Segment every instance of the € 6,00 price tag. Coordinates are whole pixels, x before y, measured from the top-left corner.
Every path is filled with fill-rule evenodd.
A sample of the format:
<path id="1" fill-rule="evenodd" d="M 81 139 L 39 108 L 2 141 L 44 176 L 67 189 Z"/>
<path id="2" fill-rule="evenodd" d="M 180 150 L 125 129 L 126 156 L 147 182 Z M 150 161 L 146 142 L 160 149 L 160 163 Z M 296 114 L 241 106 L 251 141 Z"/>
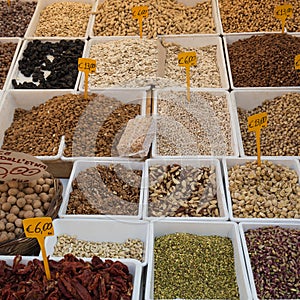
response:
<path id="1" fill-rule="evenodd" d="M 51 217 L 41 217 L 37 218 L 28 218 L 23 220 L 23 226 L 26 237 L 31 238 L 36 238 L 38 241 L 41 248 L 43 259 L 46 276 L 49 281 L 50 277 L 51 279 L 49 266 L 45 248 L 44 243 L 44 238 L 47 236 L 52 236 L 54 235 L 54 231 Z"/>
<path id="2" fill-rule="evenodd" d="M 148 6 L 137 6 L 132 8 L 132 18 L 134 19 L 138 19 L 139 23 L 139 26 L 140 38 L 142 38 L 142 24 L 143 18 L 147 18 L 148 16 Z"/>
<path id="3" fill-rule="evenodd" d="M 197 64 L 197 59 L 196 52 L 194 51 L 190 52 L 182 52 L 178 54 L 178 65 L 182 67 L 185 67 L 186 71 L 187 92 L 187 98 L 190 103 L 190 67 L 192 66 L 196 66 Z"/>
<path id="4" fill-rule="evenodd" d="M 258 165 L 261 165 L 261 160 L 260 155 L 261 157 L 260 146 L 260 132 L 262 128 L 267 126 L 267 113 L 265 112 L 261 112 L 263 113 L 256 114 L 248 117 L 248 131 L 251 132 L 255 132 L 256 134 L 257 153 L 257 157 Z"/>
<path id="5" fill-rule="evenodd" d="M 87 99 L 88 95 L 88 76 L 90 72 L 95 72 L 96 70 L 96 60 L 87 58 L 78 58 L 78 71 L 84 72 L 85 76 L 85 80 L 84 89 L 85 89 L 84 94 L 84 98 Z"/>
<path id="6" fill-rule="evenodd" d="M 285 23 L 287 18 L 292 18 L 293 16 L 293 6 L 290 4 L 286 4 L 282 5 L 279 5 L 275 7 L 274 12 L 275 18 L 279 19 L 281 21 L 282 25 L 282 33 L 284 33 Z"/>

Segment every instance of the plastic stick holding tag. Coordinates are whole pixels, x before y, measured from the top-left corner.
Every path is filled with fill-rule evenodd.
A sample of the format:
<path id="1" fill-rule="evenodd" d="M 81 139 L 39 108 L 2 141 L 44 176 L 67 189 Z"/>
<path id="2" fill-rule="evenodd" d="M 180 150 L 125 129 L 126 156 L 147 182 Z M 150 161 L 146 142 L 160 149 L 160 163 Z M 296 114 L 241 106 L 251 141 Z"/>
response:
<path id="1" fill-rule="evenodd" d="M 248 117 L 248 131 L 250 132 L 254 131 L 256 134 L 257 154 L 257 158 L 258 164 L 260 167 L 261 163 L 261 159 L 260 142 L 260 134 L 261 128 L 266 127 L 267 125 L 267 113 L 265 112 L 261 112 L 263 113 L 256 114 Z"/>
<path id="2" fill-rule="evenodd" d="M 290 4 L 285 4 L 283 5 L 279 5 L 275 7 L 274 12 L 275 18 L 279 19 L 281 21 L 282 25 L 282 33 L 284 33 L 285 26 L 286 20 L 288 17 L 292 18 L 293 16 L 293 6 Z"/>
<path id="3" fill-rule="evenodd" d="M 78 61 L 78 71 L 84 72 L 85 76 L 84 87 L 84 99 L 87 99 L 88 97 L 88 77 L 90 72 L 95 72 L 96 70 L 96 60 L 87 58 L 79 58 Z"/>
<path id="4" fill-rule="evenodd" d="M 142 28 L 143 18 L 147 18 L 148 16 L 148 6 L 137 6 L 132 8 L 132 15 L 133 19 L 138 19 L 139 23 L 139 28 L 140 38 L 142 38 Z"/>
<path id="5" fill-rule="evenodd" d="M 47 236 L 52 236 L 54 235 L 54 231 L 51 217 L 41 217 L 39 218 L 28 218 L 23 220 L 23 224 L 24 230 L 26 237 L 31 238 L 35 238 L 37 239 L 41 249 L 43 258 L 44 267 L 47 279 L 51 279 L 50 271 L 48 261 L 44 244 L 44 238 Z"/>
<path id="6" fill-rule="evenodd" d="M 294 62 L 295 70 L 300 70 L 300 54 L 299 54 L 295 56 Z"/>
<path id="7" fill-rule="evenodd" d="M 182 67 L 185 67 L 186 71 L 187 92 L 187 98 L 190 103 L 190 67 L 192 66 L 196 66 L 197 62 L 197 58 L 195 50 L 191 52 L 182 52 L 178 54 L 178 65 Z"/>

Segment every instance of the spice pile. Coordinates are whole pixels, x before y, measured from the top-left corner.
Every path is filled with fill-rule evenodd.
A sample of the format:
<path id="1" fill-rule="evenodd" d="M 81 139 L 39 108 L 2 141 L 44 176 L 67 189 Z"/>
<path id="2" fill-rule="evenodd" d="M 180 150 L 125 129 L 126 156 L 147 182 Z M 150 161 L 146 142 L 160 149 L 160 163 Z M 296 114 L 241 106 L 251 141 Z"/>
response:
<path id="1" fill-rule="evenodd" d="M 239 294 L 234 265 L 234 255 L 232 243 L 230 239 L 226 237 L 214 236 L 199 236 L 187 233 L 176 233 L 155 238 L 154 249 L 154 299 L 239 299 Z"/>
<path id="2" fill-rule="evenodd" d="M 0 42 L 0 89 L 2 89 L 6 80 L 7 75 L 11 65 L 15 52 L 17 45 L 16 43 L 12 43 L 8 42 L 9 43 L 4 43 Z"/>

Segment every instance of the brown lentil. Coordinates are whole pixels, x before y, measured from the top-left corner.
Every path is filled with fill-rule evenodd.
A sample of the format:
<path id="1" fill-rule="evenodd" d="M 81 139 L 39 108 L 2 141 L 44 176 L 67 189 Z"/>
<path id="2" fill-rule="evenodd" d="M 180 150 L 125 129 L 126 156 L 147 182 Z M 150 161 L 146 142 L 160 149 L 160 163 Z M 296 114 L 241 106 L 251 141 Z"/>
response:
<path id="1" fill-rule="evenodd" d="M 295 70 L 294 63 L 295 56 L 300 53 L 300 38 L 298 37 L 286 34 L 266 34 L 262 35 L 254 35 L 249 38 L 239 40 L 228 45 L 229 60 L 234 87 L 270 87 L 293 86 L 300 86 L 300 76 L 299 71 Z"/>
<path id="2" fill-rule="evenodd" d="M 7 5 L 7 1 L 1 0 L 0 3 L 0 37 L 23 37 L 31 20 L 37 4 L 37 1 L 11 1 L 10 6 Z"/>
<path id="3" fill-rule="evenodd" d="M 34 36 L 41 37 L 53 37 L 57 36 L 64 37 L 81 37 L 85 36 L 90 15 L 92 8 L 91 4 L 76 2 L 67 2 L 57 2 L 47 6 L 41 11 L 40 16 Z"/>
<path id="4" fill-rule="evenodd" d="M 155 238 L 154 247 L 154 299 L 161 299 L 239 299 L 239 295 L 234 266 L 234 255 L 232 243 L 230 239 L 226 237 L 214 236 L 199 236 L 187 233 L 175 233 Z"/>
<path id="5" fill-rule="evenodd" d="M 263 101 L 261 105 L 248 111 L 238 107 L 238 115 L 245 156 L 255 156 L 257 150 L 254 132 L 248 132 L 248 122 L 247 120 L 249 116 L 262 112 L 267 112 L 268 116 L 268 126 L 261 130 L 261 154 L 267 156 L 300 156 L 300 145 L 299 143 L 300 129 L 299 125 L 300 121 L 300 94 L 296 93 L 288 93 L 270 100 Z"/>
<path id="6" fill-rule="evenodd" d="M 149 171 L 149 188 L 148 211 L 148 215 L 156 217 L 164 216 L 175 217 L 219 217 L 219 211 L 217 197 L 217 190 L 216 175 L 214 167 L 205 167 L 181 166 L 177 164 L 163 166 L 157 165 L 150 166 Z"/>
<path id="7" fill-rule="evenodd" d="M 257 0 L 252 0 L 248 1 L 238 0 L 233 1 L 229 0 L 220 0 L 218 1 L 222 24 L 224 33 L 243 32 L 262 32 L 281 31 L 282 28 L 280 20 L 276 19 L 274 15 L 274 10 L 276 5 L 286 4 L 288 2 L 277 0 L 278 1 L 268 0 L 263 1 Z M 294 12 L 300 11 L 300 2 L 296 0 L 290 0 L 287 4 L 292 4 L 294 13 L 292 18 L 287 18 L 285 28 L 290 32 L 299 32 L 300 28 L 300 18 L 299 14 Z"/>
<path id="8" fill-rule="evenodd" d="M 282 165 L 267 161 L 262 161 L 259 167 L 256 160 L 242 165 L 236 165 L 228 170 L 229 187 L 232 203 L 232 209 L 234 217 L 243 218 L 283 218 L 300 219 L 300 190 L 299 177 L 296 171 Z"/>
<path id="9" fill-rule="evenodd" d="M 17 45 L 16 43 L 12 43 L 8 42 L 9 43 L 3 42 L 5 43 L 0 42 L 0 89 L 2 89 L 4 85 L 6 78 L 12 62 L 15 52 Z"/>
<path id="10" fill-rule="evenodd" d="M 299 262 L 300 260 L 300 230 L 296 229 L 279 227 L 280 226 L 271 226 L 254 229 L 250 229 L 245 232 L 245 237 L 256 289 L 257 295 L 259 299 L 300 299 L 300 294 Z"/>
<path id="11" fill-rule="evenodd" d="M 98 165 L 96 167 L 92 167 L 80 172 L 76 178 L 72 181 L 72 191 L 70 194 L 67 209 L 67 214 L 82 214 L 91 215 L 95 214 L 128 215 L 137 215 L 138 213 L 141 187 L 141 181 L 142 171 L 138 170 L 131 170 L 119 164 L 111 164 L 110 166 Z"/>
<path id="12" fill-rule="evenodd" d="M 144 18 L 143 23 L 143 36 L 147 36 L 148 38 L 152 38 L 162 34 L 181 34 L 204 33 L 215 33 L 215 27 L 212 15 L 212 6 L 211 1 L 202 1 L 193 6 L 187 6 L 175 0 L 169 0 L 163 1 L 157 0 L 153 1 L 147 0 L 142 4 L 148 6 L 149 14 L 148 18 Z M 95 23 L 93 28 L 95 36 L 109 36 L 113 35 L 122 36 L 127 36 L 139 35 L 139 30 L 137 20 L 132 18 L 132 7 L 141 5 L 140 1 L 136 0 L 128 0 L 124 1 L 114 0 L 107 0 L 99 4 L 96 14 Z"/>

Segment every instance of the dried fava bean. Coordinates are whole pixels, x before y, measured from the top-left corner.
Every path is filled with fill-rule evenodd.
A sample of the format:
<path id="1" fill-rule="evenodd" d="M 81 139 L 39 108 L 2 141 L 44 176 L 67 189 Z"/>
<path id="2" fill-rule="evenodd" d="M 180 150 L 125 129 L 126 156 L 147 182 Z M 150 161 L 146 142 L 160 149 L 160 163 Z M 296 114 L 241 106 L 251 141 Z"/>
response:
<path id="1" fill-rule="evenodd" d="M 239 294 L 234 265 L 234 253 L 232 243 L 230 239 L 226 237 L 214 236 L 199 236 L 188 233 L 176 233 L 163 236 L 156 237 L 154 243 L 154 299 L 239 299 Z"/>
<path id="2" fill-rule="evenodd" d="M 26 264 L 22 263 L 22 257 L 19 255 L 14 258 L 13 266 L 8 265 L 5 260 L 0 261 L 1 271 L 1 279 L 0 294 L 7 296 L 6 299 L 12 299 L 15 295 L 17 290 L 19 299 L 35 299 L 39 296 L 39 299 L 66 299 L 70 298 L 77 299 L 86 299 L 93 300 L 100 299 L 100 293 L 102 299 L 118 299 L 131 300 L 133 292 L 133 276 L 126 265 L 119 261 L 103 260 L 94 255 L 91 262 L 87 262 L 68 253 L 63 259 L 56 261 L 49 259 L 49 267 L 51 275 L 51 279 L 47 281 L 44 269 L 43 262 L 37 259 L 33 259 Z"/>
<path id="3" fill-rule="evenodd" d="M 282 165 L 267 161 L 262 161 L 261 166 L 257 166 L 257 161 L 252 161 L 242 165 L 237 165 L 229 169 L 228 173 L 229 187 L 232 203 L 232 209 L 234 217 L 241 218 L 283 218 L 300 219 L 300 190 L 299 177 L 296 171 Z"/>
<path id="4" fill-rule="evenodd" d="M 5 43 L 0 42 L 0 89 L 2 89 L 4 85 L 6 78 L 12 62 L 17 45 L 16 43 L 9 43 L 11 42 Z M 0 20 L 1 22 L 1 18 Z"/>
<path id="5" fill-rule="evenodd" d="M 228 46 L 229 61 L 233 80 L 233 85 L 236 87 L 270 87 L 293 86 L 300 86 L 300 77 L 298 72 L 294 66 L 294 57 L 300 53 L 300 38 L 298 37 L 286 34 L 265 34 L 263 35 L 254 35 L 248 38 L 234 42 Z"/>
<path id="6" fill-rule="evenodd" d="M 233 1 L 229 0 L 220 0 L 218 1 L 223 30 L 224 33 L 243 32 L 262 32 L 281 31 L 281 21 L 275 18 L 273 13 L 276 5 L 285 4 L 285 1 L 281 1 L 265 0 L 266 1 L 252 0 L 248 1 L 238 0 Z M 286 18 L 285 28 L 290 32 L 300 32 L 300 15 L 294 12 L 293 17 Z M 291 0 L 287 2 L 292 5 L 294 11 L 299 11 L 300 7 L 300 3 L 296 0 Z"/>
<path id="7" fill-rule="evenodd" d="M 85 36 L 90 15 L 92 7 L 92 5 L 87 3 L 73 2 L 58 2 L 50 4 L 41 11 L 39 19 L 34 36 L 37 37 L 53 37 L 57 36 L 62 37 L 81 37 Z"/>
<path id="8" fill-rule="evenodd" d="M 137 239 L 127 239 L 124 243 L 112 242 L 95 242 L 78 239 L 74 236 L 65 234 L 57 236 L 57 241 L 54 247 L 53 256 L 63 256 L 70 253 L 78 257 L 91 257 L 95 255 L 100 257 L 111 258 L 127 258 L 136 259 L 143 262 L 143 256 L 144 244 L 141 240 Z"/>
<path id="9" fill-rule="evenodd" d="M 259 299 L 300 299 L 300 288 L 299 269 L 300 253 L 299 249 L 300 241 L 300 229 L 285 228 L 278 226 L 273 226 L 271 227 L 263 227 L 255 229 L 248 229 L 245 233 L 246 242 L 255 284 L 257 295 Z"/>
<path id="10" fill-rule="evenodd" d="M 190 81 L 191 87 L 212 87 L 221 88 L 221 81 L 220 72 L 217 61 L 217 45 L 210 45 L 202 47 L 184 47 L 175 43 L 168 43 L 163 41 L 162 43 L 166 50 L 166 55 L 165 70 L 164 77 L 169 78 L 173 81 L 173 80 L 178 82 L 180 86 L 186 86 L 186 70 L 178 65 L 178 54 L 181 52 L 195 51 L 197 56 L 197 66 L 192 66 L 190 69 Z"/>
<path id="11" fill-rule="evenodd" d="M 23 52 L 23 57 L 18 62 L 18 69 L 25 77 L 29 77 L 30 79 L 19 81 L 17 78 L 12 80 L 12 84 L 15 89 L 74 89 L 78 74 L 78 58 L 82 56 L 84 41 L 78 39 L 76 40 L 62 40 L 58 42 L 43 42 L 40 40 L 35 40 L 28 42 L 26 49 Z M 52 59 L 48 59 L 51 55 Z"/>
<path id="12" fill-rule="evenodd" d="M 140 195 L 142 171 L 129 169 L 119 164 L 111 165 L 109 166 L 96 165 L 96 167 L 92 167 L 80 172 L 76 178 L 72 181 L 72 191 L 70 194 L 67 209 L 67 214 L 85 214 L 89 215 L 94 214 L 129 215 L 137 215 L 138 213 Z"/>
<path id="13" fill-rule="evenodd" d="M 159 116 L 157 123 L 157 154 L 162 156 L 207 155 L 219 156 L 224 155 L 233 155 L 231 140 L 232 140 L 230 114 L 225 95 L 215 96 L 213 94 L 201 92 L 191 92 L 191 98 L 189 103 L 186 97 L 186 91 L 165 91 L 158 93 L 158 97 L 157 112 Z"/>
<path id="14" fill-rule="evenodd" d="M 7 1 L 1 0 L 0 3 L 0 37 L 23 37 L 31 20 L 37 4 L 37 1 L 11 1 L 10 6 L 7 5 Z"/>
<path id="15" fill-rule="evenodd" d="M 268 126 L 264 128 L 261 134 L 261 151 L 263 156 L 300 156 L 300 146 L 299 142 L 300 130 L 299 126 L 300 112 L 300 94 L 296 93 L 289 93 L 279 96 L 271 100 L 266 100 L 259 106 L 249 111 L 239 108 L 238 109 L 238 114 L 245 156 L 256 156 L 256 150 L 255 133 L 251 132 L 248 132 L 248 121 L 247 123 L 248 116 L 262 112 L 267 112 L 268 116 Z"/>
<path id="16" fill-rule="evenodd" d="M 177 217 L 219 217 L 219 211 L 217 197 L 217 189 L 216 176 L 214 167 L 203 167 L 181 166 L 177 164 L 163 166 L 155 165 L 149 167 L 149 188 L 148 211 L 148 215 L 156 217 L 164 216 Z"/>
<path id="17" fill-rule="evenodd" d="M 143 19 L 143 35 L 152 38 L 164 34 L 181 34 L 204 33 L 215 33 L 215 27 L 212 12 L 212 5 L 211 1 L 202 1 L 193 6 L 187 6 L 175 0 L 168 0 L 164 1 L 156 0 L 145 0 L 142 4 L 148 6 L 149 12 L 148 18 Z M 137 24 L 137 20 L 132 18 L 132 7 L 141 5 L 140 1 L 136 0 L 127 0 L 123 1 L 115 0 L 107 0 L 99 3 L 97 10 L 93 30 L 95 36 L 109 36 L 113 35 L 122 36 L 128 36 L 139 35 L 139 30 Z"/>

